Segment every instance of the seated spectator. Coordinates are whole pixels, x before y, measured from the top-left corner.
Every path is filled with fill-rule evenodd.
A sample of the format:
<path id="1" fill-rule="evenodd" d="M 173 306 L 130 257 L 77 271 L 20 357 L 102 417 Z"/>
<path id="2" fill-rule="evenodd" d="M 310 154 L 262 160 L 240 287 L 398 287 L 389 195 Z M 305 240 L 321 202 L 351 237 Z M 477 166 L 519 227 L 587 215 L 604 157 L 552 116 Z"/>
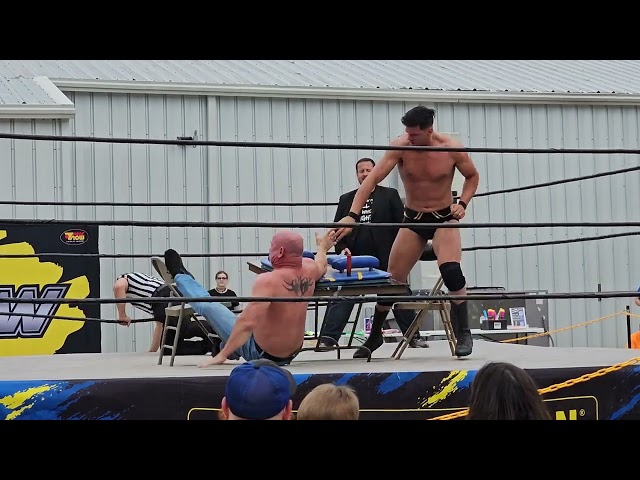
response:
<path id="1" fill-rule="evenodd" d="M 358 420 L 359 416 L 359 400 L 355 391 L 352 387 L 344 385 L 342 386 L 327 383 L 319 385 L 312 390 L 303 398 L 296 415 L 296 420 Z"/>
<path id="2" fill-rule="evenodd" d="M 523 369 L 512 364 L 504 362 L 489 362 L 478 370 L 471 386 L 471 394 L 469 412 L 466 418 L 470 420 L 550 420 L 551 417 L 532 377 Z"/>
<path id="3" fill-rule="evenodd" d="M 221 270 L 216 273 L 215 277 L 216 283 L 216 287 L 208 291 L 209 295 L 213 297 L 237 297 L 236 292 L 232 290 L 227 288 L 229 278 L 227 273 Z M 226 302 L 224 303 L 230 310 L 234 311 L 238 310 L 239 302 L 233 301 L 228 304 Z"/>
<path id="4" fill-rule="evenodd" d="M 290 420 L 292 411 L 292 398 L 296 390 L 296 383 L 291 373 L 270 360 L 260 359 L 244 363 L 234 368 L 230 374 L 225 389 L 225 394 L 221 403 L 220 419 L 235 420 Z"/>

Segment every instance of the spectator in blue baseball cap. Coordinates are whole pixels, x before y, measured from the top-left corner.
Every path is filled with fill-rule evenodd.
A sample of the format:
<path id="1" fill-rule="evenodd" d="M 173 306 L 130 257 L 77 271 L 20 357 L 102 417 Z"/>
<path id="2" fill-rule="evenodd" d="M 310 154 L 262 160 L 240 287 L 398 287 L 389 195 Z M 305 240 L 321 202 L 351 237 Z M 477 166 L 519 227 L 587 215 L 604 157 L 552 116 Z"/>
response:
<path id="1" fill-rule="evenodd" d="M 225 388 L 225 394 L 221 404 L 221 417 L 230 420 L 290 420 L 292 411 L 292 398 L 296 390 L 296 383 L 292 374 L 272 361 L 264 359 L 259 359 L 244 363 L 234 368 L 231 372 Z"/>

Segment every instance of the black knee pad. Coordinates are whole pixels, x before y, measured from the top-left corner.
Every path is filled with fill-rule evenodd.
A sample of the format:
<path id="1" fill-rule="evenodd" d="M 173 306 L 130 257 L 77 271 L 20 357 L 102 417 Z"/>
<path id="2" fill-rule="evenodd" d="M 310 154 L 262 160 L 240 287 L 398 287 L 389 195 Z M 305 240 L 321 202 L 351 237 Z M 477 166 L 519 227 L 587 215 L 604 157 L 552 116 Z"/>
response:
<path id="1" fill-rule="evenodd" d="M 456 262 L 448 262 L 442 264 L 439 268 L 444 284 L 450 292 L 458 291 L 465 287 L 466 283 L 466 280 L 461 270 L 460 263 Z"/>
<path id="2" fill-rule="evenodd" d="M 398 302 L 389 302 L 379 301 L 378 300 L 377 305 L 384 307 L 392 307 L 392 305 Z M 412 296 L 413 294 L 412 289 L 407 286 L 404 293 L 400 296 Z M 382 297 L 387 295 L 380 295 Z"/>

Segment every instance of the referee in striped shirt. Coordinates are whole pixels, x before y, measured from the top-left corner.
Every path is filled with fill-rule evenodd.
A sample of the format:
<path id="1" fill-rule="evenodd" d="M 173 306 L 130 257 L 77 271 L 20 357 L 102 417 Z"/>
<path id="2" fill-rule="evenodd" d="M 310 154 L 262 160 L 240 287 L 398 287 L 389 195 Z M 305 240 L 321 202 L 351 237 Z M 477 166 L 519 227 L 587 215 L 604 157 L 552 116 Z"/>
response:
<path id="1" fill-rule="evenodd" d="M 155 327 L 149 352 L 157 352 L 161 343 L 164 324 L 166 319 L 165 308 L 170 306 L 170 302 L 145 302 L 144 300 L 151 297 L 158 298 L 171 296 L 171 290 L 165 282 L 159 279 L 140 272 L 131 272 L 120 275 L 116 281 L 113 289 L 115 298 L 129 298 L 132 306 L 153 316 L 155 320 Z M 202 337 L 202 331 L 190 321 L 184 323 L 180 333 L 183 338 Z M 118 319 L 121 325 L 130 326 L 131 318 L 126 314 L 126 303 L 117 303 Z M 213 333 L 208 324 L 204 326 Z M 166 341 L 174 341 L 168 337 Z M 208 341 L 202 344 L 207 345 Z"/>

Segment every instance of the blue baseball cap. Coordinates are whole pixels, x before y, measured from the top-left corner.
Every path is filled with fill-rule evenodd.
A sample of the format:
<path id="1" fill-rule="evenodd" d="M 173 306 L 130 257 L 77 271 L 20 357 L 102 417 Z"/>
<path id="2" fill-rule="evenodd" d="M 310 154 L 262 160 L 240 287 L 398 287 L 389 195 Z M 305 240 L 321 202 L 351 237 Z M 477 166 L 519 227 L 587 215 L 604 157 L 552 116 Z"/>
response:
<path id="1" fill-rule="evenodd" d="M 291 373 L 270 360 L 260 359 L 244 363 L 234 368 L 230 374 L 225 389 L 226 403 L 233 414 L 238 417 L 249 420 L 264 420 L 273 417 L 284 409 L 295 393 L 297 384 Z"/>

